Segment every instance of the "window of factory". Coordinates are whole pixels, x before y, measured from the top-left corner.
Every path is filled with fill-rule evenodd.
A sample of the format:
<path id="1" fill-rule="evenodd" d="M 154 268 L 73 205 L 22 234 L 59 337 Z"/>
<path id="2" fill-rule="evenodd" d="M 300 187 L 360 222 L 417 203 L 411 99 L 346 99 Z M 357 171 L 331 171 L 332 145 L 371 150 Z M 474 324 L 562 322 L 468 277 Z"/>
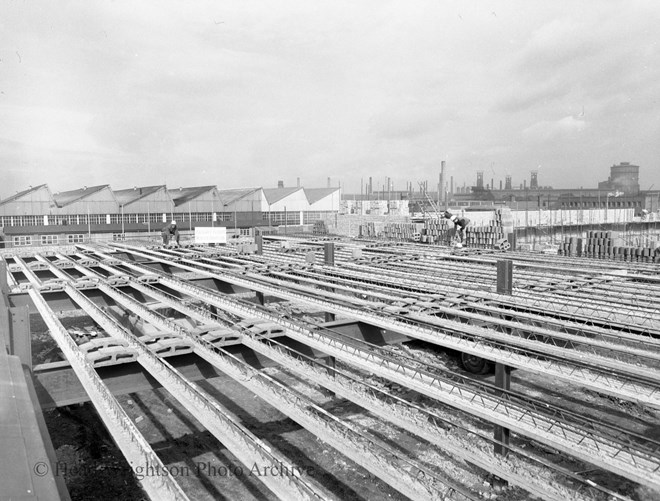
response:
<path id="1" fill-rule="evenodd" d="M 15 216 L 11 217 L 10 222 L 9 220 L 11 226 L 28 226 L 43 225 L 43 216 L 22 215 L 24 216 Z"/>
<path id="2" fill-rule="evenodd" d="M 69 234 L 71 235 L 67 235 L 67 240 L 69 244 L 82 243 L 84 242 L 84 234 Z"/>
<path id="3" fill-rule="evenodd" d="M 212 219 L 212 214 L 213 213 L 210 212 L 206 213 L 196 213 L 192 214 L 192 217 L 193 221 L 211 221 Z"/>
<path id="4" fill-rule="evenodd" d="M 14 236 L 13 239 L 13 245 L 16 246 L 28 246 L 32 244 L 32 241 L 31 236 Z"/>
<path id="5" fill-rule="evenodd" d="M 58 242 L 58 236 L 56 235 L 42 235 L 41 238 L 41 244 L 44 245 L 56 245 Z"/>
<path id="6" fill-rule="evenodd" d="M 270 224 L 275 225 L 279 225 L 286 224 L 295 225 L 299 224 L 299 212 L 295 211 L 293 212 L 275 211 L 268 213 L 269 212 L 262 213 L 262 219 L 265 220 L 270 221 Z"/>
<path id="7" fill-rule="evenodd" d="M 125 234 L 120 234 L 116 233 L 112 235 L 113 242 L 114 241 L 124 241 L 125 239 Z"/>
<path id="8" fill-rule="evenodd" d="M 251 236 L 251 229 L 249 228 L 241 228 L 240 230 L 239 228 L 240 235 L 245 236 Z"/>

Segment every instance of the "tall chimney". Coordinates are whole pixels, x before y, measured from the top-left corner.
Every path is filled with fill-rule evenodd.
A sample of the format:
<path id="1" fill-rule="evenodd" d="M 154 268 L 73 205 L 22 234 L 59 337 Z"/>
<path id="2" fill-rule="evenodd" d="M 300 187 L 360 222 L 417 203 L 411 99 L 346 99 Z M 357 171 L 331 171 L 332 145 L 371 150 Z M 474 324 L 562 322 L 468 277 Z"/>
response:
<path id="1" fill-rule="evenodd" d="M 454 193 L 454 179 L 452 175 L 450 178 L 450 195 L 453 195 Z"/>
<path id="2" fill-rule="evenodd" d="M 511 190 L 512 188 L 512 179 L 511 175 L 506 175 L 505 178 L 505 189 L 507 190 Z"/>
<path id="3" fill-rule="evenodd" d="M 499 190 L 502 191 L 503 184 L 501 179 L 499 182 Z"/>
<path id="4" fill-rule="evenodd" d="M 438 196 L 438 200 L 439 204 L 444 203 L 446 197 L 444 188 L 446 183 L 445 178 L 445 165 L 446 167 L 445 160 L 441 161 L 441 166 L 439 183 Z"/>
<path id="5" fill-rule="evenodd" d="M 300 188 L 300 177 L 297 177 L 297 187 Z"/>
<path id="6" fill-rule="evenodd" d="M 369 178 L 368 193 L 370 196 L 373 192 L 373 181 L 371 176 Z"/>

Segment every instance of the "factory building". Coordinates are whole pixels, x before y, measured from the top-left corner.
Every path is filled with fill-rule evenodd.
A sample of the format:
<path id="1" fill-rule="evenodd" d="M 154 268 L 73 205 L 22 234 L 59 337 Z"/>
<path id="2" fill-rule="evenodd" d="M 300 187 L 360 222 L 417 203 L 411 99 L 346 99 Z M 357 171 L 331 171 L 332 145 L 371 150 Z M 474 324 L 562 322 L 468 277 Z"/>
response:
<path id="1" fill-rule="evenodd" d="M 129 189 L 115 190 L 114 194 L 120 207 L 120 213 L 111 215 L 111 222 L 122 224 L 122 233 L 128 232 L 144 231 L 146 226 L 147 231 L 151 231 L 152 227 L 159 228 L 172 217 L 174 203 L 165 185 L 158 186 L 136 187 Z"/>
<path id="2" fill-rule="evenodd" d="M 451 194 L 454 204 L 463 206 L 480 205 L 487 201 L 495 205 L 507 205 L 513 208 L 567 209 L 608 208 L 633 208 L 638 216 L 644 210 L 655 213 L 659 208 L 660 191 L 640 190 L 639 177 L 640 167 L 625 161 L 610 167 L 610 175 L 606 181 L 599 182 L 597 188 L 555 188 L 539 185 L 538 171 L 531 171 L 529 186 L 526 179 L 519 187 L 512 189 L 511 177 L 507 175 L 505 189 L 494 189 L 494 180 L 484 186 L 483 172 L 477 174 L 476 185 L 463 192 Z"/>
<path id="3" fill-rule="evenodd" d="M 16 225 L 21 226 L 31 224 L 48 224 L 48 215 L 51 214 L 55 205 L 55 201 L 46 183 L 38 186 L 29 188 L 5 199 L 0 201 L 0 226 L 12 226 Z"/>
<path id="4" fill-rule="evenodd" d="M 286 188 L 282 187 L 263 190 L 267 203 L 267 212 L 263 216 L 264 222 L 268 222 L 271 225 L 279 225 L 283 224 L 290 225 L 296 225 L 303 224 L 303 212 L 309 208 L 309 203 L 303 188 L 299 187 Z"/>
<path id="5" fill-rule="evenodd" d="M 53 193 L 46 184 L 30 188 L 0 201 L 0 246 L 23 246 L 79 243 L 101 239 L 120 241 L 140 234 L 158 232 L 174 218 L 182 231 L 189 231 L 198 226 L 224 226 L 239 234 L 250 234 L 255 227 L 310 224 L 321 219 L 332 220 L 339 210 L 340 188 L 306 189 L 301 187 L 266 189 L 260 187 L 254 188 L 220 190 L 215 186 L 185 187 L 170 189 L 163 185 L 114 190 L 108 185 L 103 185 Z"/>

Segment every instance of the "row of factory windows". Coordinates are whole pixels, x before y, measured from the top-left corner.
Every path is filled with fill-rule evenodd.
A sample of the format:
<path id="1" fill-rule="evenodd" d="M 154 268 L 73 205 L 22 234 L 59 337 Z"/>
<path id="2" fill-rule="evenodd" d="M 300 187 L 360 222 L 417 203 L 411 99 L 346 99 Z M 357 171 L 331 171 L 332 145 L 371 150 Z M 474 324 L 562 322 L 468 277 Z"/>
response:
<path id="1" fill-rule="evenodd" d="M 12 243 L 14 247 L 37 245 L 80 244 L 84 243 L 91 237 L 86 234 L 69 234 L 65 235 L 21 235 L 12 237 Z M 244 236 L 252 236 L 251 228 L 239 228 L 237 234 Z M 126 240 L 126 235 L 122 233 L 114 233 L 111 239 L 113 241 L 122 241 Z"/>
<path id="2" fill-rule="evenodd" d="M 119 224 L 133 224 L 166 223 L 172 219 L 181 222 L 212 222 L 232 221 L 237 215 L 233 212 L 200 212 L 196 213 L 181 213 L 169 214 L 163 213 L 141 214 L 84 214 L 62 215 L 34 215 L 12 216 L 0 216 L 0 226 L 35 226 L 46 225 L 52 226 L 56 225 Z M 300 212 L 278 212 L 262 212 L 262 220 L 269 221 L 273 224 L 300 224 Z M 319 211 L 305 211 L 303 215 L 303 225 L 323 218 L 329 212 Z"/>
<path id="3" fill-rule="evenodd" d="M 13 246 L 31 246 L 39 243 L 42 245 L 57 245 L 61 243 L 76 244 L 85 242 L 85 234 L 69 234 L 64 236 L 54 235 L 41 235 L 39 241 L 37 236 L 29 235 L 14 236 L 12 239 Z M 113 235 L 113 240 L 121 240 L 122 234 Z"/>
<path id="4" fill-rule="evenodd" d="M 561 204 L 562 207 L 566 207 L 587 208 L 598 207 L 605 208 L 603 207 L 612 208 L 632 208 L 641 207 L 641 201 L 618 201 L 610 199 L 601 201 L 563 202 Z"/>
<path id="5" fill-rule="evenodd" d="M 262 220 L 267 221 L 272 225 L 279 225 L 286 224 L 290 225 L 309 224 L 323 219 L 330 214 L 335 214 L 331 211 L 308 211 L 302 212 L 302 221 L 300 217 L 300 212 L 286 211 L 274 211 L 272 212 L 262 213 Z"/>

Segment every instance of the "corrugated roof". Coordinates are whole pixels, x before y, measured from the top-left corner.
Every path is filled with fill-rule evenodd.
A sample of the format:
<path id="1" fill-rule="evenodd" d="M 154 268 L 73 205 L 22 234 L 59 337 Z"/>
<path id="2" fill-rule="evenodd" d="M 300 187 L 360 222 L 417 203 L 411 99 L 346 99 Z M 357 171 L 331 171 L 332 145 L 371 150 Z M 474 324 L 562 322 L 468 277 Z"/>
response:
<path id="1" fill-rule="evenodd" d="M 236 202 L 245 197 L 261 189 L 262 188 L 240 188 L 238 189 L 232 189 L 218 190 L 220 200 L 225 205 Z"/>
<path id="2" fill-rule="evenodd" d="M 77 201 L 85 198 L 106 188 L 110 188 L 108 184 L 104 185 L 89 187 L 85 187 L 80 189 L 57 193 L 53 195 L 53 197 L 58 207 L 63 207 Z"/>
<path id="3" fill-rule="evenodd" d="M 217 187 L 214 186 L 204 186 L 200 187 L 191 187 L 175 189 L 169 189 L 168 191 L 174 202 L 175 206 L 179 206 L 188 202 L 198 197 L 203 194 L 213 190 Z"/>
<path id="4" fill-rule="evenodd" d="M 6 204 L 19 199 L 27 195 L 45 187 L 48 189 L 47 184 L 42 184 L 35 187 L 28 188 L 28 189 L 15 194 L 5 199 L 0 201 L 0 205 Z"/>
<path id="5" fill-rule="evenodd" d="M 162 189 L 166 189 L 166 185 L 161 185 L 157 186 L 137 187 L 134 188 L 119 190 L 112 190 L 115 196 L 120 205 L 127 205 L 156 192 Z"/>
<path id="6" fill-rule="evenodd" d="M 336 192 L 341 188 L 336 187 L 334 188 L 304 188 L 305 194 L 309 203 L 312 204 Z"/>
<path id="7" fill-rule="evenodd" d="M 294 187 L 291 188 L 281 188 L 263 189 L 264 194 L 268 203 L 271 204 L 275 203 L 292 194 L 304 188 Z"/>

